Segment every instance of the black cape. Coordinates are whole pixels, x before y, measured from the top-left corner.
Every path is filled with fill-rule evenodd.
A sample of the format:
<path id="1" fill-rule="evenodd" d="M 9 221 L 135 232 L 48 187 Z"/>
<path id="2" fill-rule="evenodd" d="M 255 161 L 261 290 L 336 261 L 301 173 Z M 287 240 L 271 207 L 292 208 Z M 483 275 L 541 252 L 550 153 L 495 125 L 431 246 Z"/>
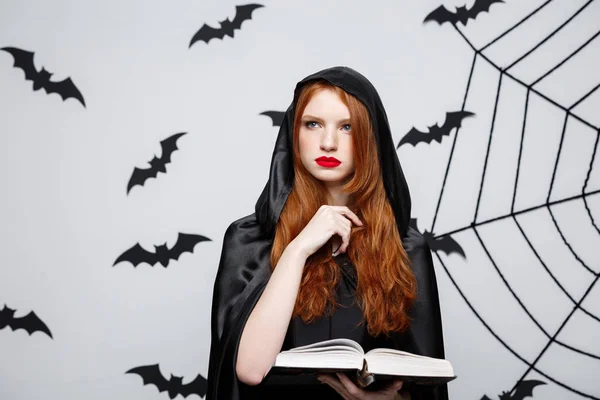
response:
<path id="1" fill-rule="evenodd" d="M 211 322 L 211 345 L 209 359 L 207 400 L 244 400 L 257 397 L 251 395 L 253 387 L 238 381 L 235 370 L 238 347 L 245 323 L 263 291 L 271 273 L 270 254 L 276 223 L 293 185 L 292 127 L 295 105 L 301 88 L 309 81 L 323 79 L 347 91 L 363 102 L 369 111 L 375 133 L 386 194 L 394 212 L 396 221 L 403 245 L 410 259 L 417 281 L 418 289 L 417 298 L 410 312 L 412 323 L 409 329 L 397 343 L 406 343 L 407 334 L 411 343 L 402 349 L 428 356 L 445 358 L 437 284 L 430 249 L 422 235 L 410 226 L 411 200 L 408 186 L 400 165 L 383 104 L 375 88 L 363 75 L 348 67 L 337 66 L 316 72 L 297 83 L 292 102 L 286 111 L 279 132 L 272 157 L 268 182 L 256 203 L 255 212 L 232 223 L 225 232 L 220 261 L 214 286 Z M 411 389 L 412 399 L 447 400 L 447 384 L 435 386 Z"/>

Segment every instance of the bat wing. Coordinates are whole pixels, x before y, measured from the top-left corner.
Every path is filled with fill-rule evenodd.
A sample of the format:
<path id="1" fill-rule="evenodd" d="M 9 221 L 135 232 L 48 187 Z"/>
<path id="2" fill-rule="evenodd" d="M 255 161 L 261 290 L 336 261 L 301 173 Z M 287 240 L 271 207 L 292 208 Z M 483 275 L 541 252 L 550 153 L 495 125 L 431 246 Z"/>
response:
<path id="1" fill-rule="evenodd" d="M 158 174 L 158 170 L 152 167 L 143 169 L 135 167 L 127 186 L 127 194 L 134 186 L 138 185 L 143 186 L 146 180 L 150 178 L 155 178 Z M 155 157 L 156 161 L 158 159 Z"/>
<path id="2" fill-rule="evenodd" d="M 148 251 L 143 248 L 137 242 L 134 246 L 127 250 L 118 257 L 114 263 L 113 266 L 123 261 L 128 261 L 135 267 L 139 264 L 145 262 L 151 265 L 158 263 L 158 258 L 156 254 Z"/>
<path id="3" fill-rule="evenodd" d="M 533 388 L 539 385 L 547 384 L 545 382 L 537 380 L 528 380 L 524 381 L 520 381 L 516 388 L 513 397 L 512 395 L 512 400 L 522 400 L 528 397 L 533 396 Z"/>
<path id="4" fill-rule="evenodd" d="M 281 126 L 285 113 L 286 112 L 278 111 L 265 111 L 261 113 L 260 114 L 260 115 L 264 115 L 270 117 L 272 120 L 272 125 L 275 126 Z"/>
<path id="5" fill-rule="evenodd" d="M 402 138 L 397 147 L 398 148 L 402 145 L 407 143 L 415 146 L 419 143 L 423 142 L 426 143 L 430 143 L 434 140 L 441 143 L 443 136 L 448 136 L 453 128 L 460 127 L 463 119 L 468 116 L 474 115 L 474 113 L 466 111 L 460 111 L 456 112 L 447 112 L 445 122 L 441 127 L 437 124 L 428 127 L 428 132 L 426 133 L 413 128 Z"/>
<path id="6" fill-rule="evenodd" d="M 432 250 L 439 250 L 449 255 L 453 253 L 458 253 L 464 258 L 466 258 L 465 253 L 461 246 L 449 235 L 447 235 L 440 238 L 434 238 L 431 243 Z"/>
<path id="7" fill-rule="evenodd" d="M 198 394 L 201 398 L 205 396 L 207 391 L 207 380 L 203 376 L 199 374 L 193 381 L 189 383 L 182 386 L 179 392 L 184 398 L 192 394 Z"/>
<path id="8" fill-rule="evenodd" d="M 431 137 L 430 141 L 434 140 L 440 143 L 444 136 L 449 136 L 452 130 L 462 126 L 462 120 L 467 117 L 475 114 L 468 111 L 458 111 L 456 112 L 446 112 L 446 118 L 444 124 L 440 127 L 437 126 L 437 124 L 430 128 L 430 132 L 429 136 Z"/>
<path id="9" fill-rule="evenodd" d="M 195 33 L 190 42 L 189 48 L 197 41 L 201 40 L 207 43 L 213 38 L 222 39 L 228 32 L 231 36 L 231 32 L 236 29 L 240 29 L 242 23 L 246 20 L 251 19 L 251 15 L 254 10 L 265 6 L 258 4 L 247 4 L 240 6 L 236 6 L 236 14 L 234 18 L 230 23 L 228 19 L 221 22 L 219 28 L 214 28 L 205 24 Z"/>
<path id="10" fill-rule="evenodd" d="M 127 371 L 126 373 L 130 373 L 137 374 L 142 378 L 144 385 L 148 384 L 152 384 L 156 386 L 159 392 L 168 391 L 170 382 L 161 374 L 158 363 L 153 365 L 135 367 Z"/>
<path id="11" fill-rule="evenodd" d="M 499 3 L 504 3 L 504 0 L 476 0 L 473 5 L 468 11 L 467 16 L 471 19 L 475 19 L 479 13 L 484 12 L 488 12 L 492 4 Z"/>
<path id="12" fill-rule="evenodd" d="M 448 128 L 448 132 L 451 129 L 462 126 L 462 120 L 467 117 L 475 115 L 473 112 L 465 111 L 457 111 L 453 112 L 446 112 L 446 119 L 443 126 L 444 129 Z"/>
<path id="13" fill-rule="evenodd" d="M 208 25 L 204 24 L 194 35 L 191 40 L 189 44 L 189 49 L 196 41 L 203 41 L 207 43 L 213 38 L 222 39 L 225 35 L 225 31 L 221 28 L 214 28 Z"/>
<path id="14" fill-rule="evenodd" d="M 259 4 L 248 4 L 239 6 L 241 5 L 236 6 L 236 14 L 232 22 L 232 29 L 240 29 L 243 22 L 251 19 L 251 15 L 253 11 L 264 6 Z"/>
<path id="15" fill-rule="evenodd" d="M 440 6 L 427 15 L 423 22 L 434 21 L 441 25 L 445 22 L 449 22 L 455 24 L 458 20 L 457 15 L 453 13 L 448 10 L 442 5 Z"/>
<path id="16" fill-rule="evenodd" d="M 402 144 L 410 144 L 414 146 L 421 142 L 429 143 L 432 139 L 431 134 L 420 131 L 413 127 L 400 141 L 397 146 L 397 150 Z"/>
<path id="17" fill-rule="evenodd" d="M 38 72 L 35 68 L 34 61 L 34 53 L 13 47 L 4 47 L 0 49 L 7 52 L 13 56 L 14 62 L 13 66 L 17 68 L 22 69 L 25 75 L 25 79 L 33 81 L 34 83 L 38 76 Z"/>
<path id="18" fill-rule="evenodd" d="M 148 168 L 135 168 L 131 176 L 127 185 L 127 193 L 129 193 L 132 188 L 137 185 L 143 186 L 143 185 L 147 179 L 156 177 L 160 171 L 164 170 L 166 164 L 170 163 L 172 153 L 178 149 L 176 142 L 182 136 L 186 134 L 186 132 L 182 132 L 173 135 L 168 138 L 161 141 L 161 157 L 159 158 L 155 156 L 148 164 L 152 165 Z"/>
<path id="19" fill-rule="evenodd" d="M 163 166 L 171 162 L 171 156 L 174 151 L 178 149 L 177 144 L 177 140 L 182 136 L 186 134 L 186 132 L 182 132 L 173 135 L 165 139 L 160 142 L 162 150 L 162 154 L 161 155 L 160 160 Z"/>
<path id="20" fill-rule="evenodd" d="M 58 82 L 49 82 L 43 86 L 47 93 L 56 93 L 60 95 L 63 101 L 69 98 L 74 98 L 80 101 L 81 104 L 85 107 L 85 102 L 83 96 L 79 90 L 72 81 L 71 78 L 67 78 Z"/>
<path id="21" fill-rule="evenodd" d="M 179 232 L 177 240 L 173 247 L 169 251 L 169 258 L 177 260 L 184 252 L 188 252 L 192 253 L 194 248 L 196 244 L 205 241 L 211 241 L 211 239 L 201 235 L 180 233 Z"/>
<path id="22" fill-rule="evenodd" d="M 35 332 L 38 331 L 45 333 L 52 338 L 52 334 L 46 324 L 32 311 L 30 313 L 20 318 L 14 318 L 9 324 L 12 330 L 23 329 L 27 331 L 30 335 Z"/>

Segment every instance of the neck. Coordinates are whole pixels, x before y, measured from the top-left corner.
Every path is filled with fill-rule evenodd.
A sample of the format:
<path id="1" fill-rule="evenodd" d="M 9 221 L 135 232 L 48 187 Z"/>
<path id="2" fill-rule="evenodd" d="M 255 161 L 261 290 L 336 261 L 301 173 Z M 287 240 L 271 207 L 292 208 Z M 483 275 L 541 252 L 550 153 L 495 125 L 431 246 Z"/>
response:
<path id="1" fill-rule="evenodd" d="M 340 206 L 347 206 L 349 201 L 349 195 L 343 191 L 339 185 L 335 187 L 328 187 L 327 201 L 329 205 Z"/>

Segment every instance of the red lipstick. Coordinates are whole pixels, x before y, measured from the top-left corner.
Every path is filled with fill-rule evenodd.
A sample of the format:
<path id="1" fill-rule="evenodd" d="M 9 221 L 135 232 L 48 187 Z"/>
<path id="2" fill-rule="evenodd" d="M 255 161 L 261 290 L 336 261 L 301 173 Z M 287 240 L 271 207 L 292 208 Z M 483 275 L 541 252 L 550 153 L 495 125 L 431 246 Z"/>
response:
<path id="1" fill-rule="evenodd" d="M 329 157 L 323 156 L 316 159 L 314 160 L 318 163 L 317 164 L 323 167 L 329 168 L 333 168 L 339 166 L 342 162 L 333 157 Z"/>

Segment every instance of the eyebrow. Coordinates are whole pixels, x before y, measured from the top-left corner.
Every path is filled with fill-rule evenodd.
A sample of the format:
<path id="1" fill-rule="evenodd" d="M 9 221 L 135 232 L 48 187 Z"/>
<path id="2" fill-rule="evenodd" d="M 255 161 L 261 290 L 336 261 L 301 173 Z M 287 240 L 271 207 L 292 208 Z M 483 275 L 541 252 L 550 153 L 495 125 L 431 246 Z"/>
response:
<path id="1" fill-rule="evenodd" d="M 313 119 L 320 122 L 324 122 L 325 121 L 321 118 L 307 114 L 302 116 L 302 119 L 306 120 L 307 119 Z M 337 121 L 338 123 L 345 122 L 349 122 L 352 120 L 349 118 L 345 118 L 338 121 Z"/>

